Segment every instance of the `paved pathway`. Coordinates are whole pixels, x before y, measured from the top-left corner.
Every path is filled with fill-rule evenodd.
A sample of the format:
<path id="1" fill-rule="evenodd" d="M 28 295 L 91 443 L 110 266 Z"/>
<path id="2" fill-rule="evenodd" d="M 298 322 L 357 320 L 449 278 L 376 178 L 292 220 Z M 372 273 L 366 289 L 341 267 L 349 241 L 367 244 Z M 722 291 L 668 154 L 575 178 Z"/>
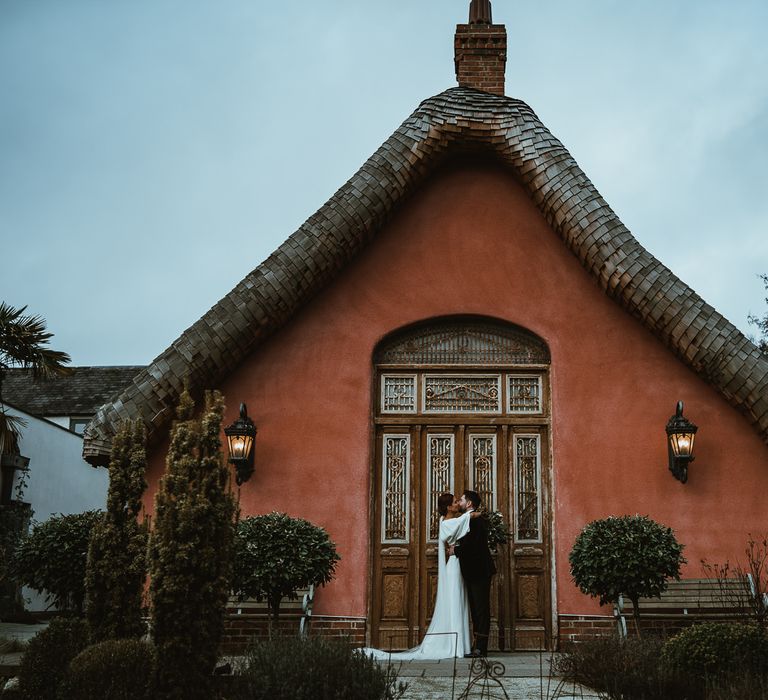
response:
<path id="1" fill-rule="evenodd" d="M 35 624 L 0 622 L 0 638 L 7 639 L 13 639 L 26 642 L 47 626 L 48 622 L 43 622 Z"/>
<path id="2" fill-rule="evenodd" d="M 504 699 L 504 691 L 510 700 L 571 700 L 576 699 L 597 700 L 598 696 L 589 690 L 570 684 L 563 684 L 562 679 L 549 677 L 551 653 L 512 653 L 491 655 L 488 660 L 492 667 L 500 662 L 493 673 L 493 677 L 484 682 L 478 677 L 468 698 Z M 471 660 L 458 659 L 452 660 L 405 662 L 395 664 L 399 678 L 409 685 L 403 700 L 456 700 L 466 690 L 472 679 L 471 670 Z"/>

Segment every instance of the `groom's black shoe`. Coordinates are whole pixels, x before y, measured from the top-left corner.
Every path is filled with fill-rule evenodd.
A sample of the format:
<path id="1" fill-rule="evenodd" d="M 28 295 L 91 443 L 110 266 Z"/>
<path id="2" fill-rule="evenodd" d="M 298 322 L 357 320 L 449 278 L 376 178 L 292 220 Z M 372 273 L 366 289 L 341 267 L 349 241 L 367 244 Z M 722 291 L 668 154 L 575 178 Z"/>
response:
<path id="1" fill-rule="evenodd" d="M 477 649 L 473 649 L 471 652 L 464 655 L 464 658 L 476 658 L 488 655 L 481 652 L 481 651 Z"/>

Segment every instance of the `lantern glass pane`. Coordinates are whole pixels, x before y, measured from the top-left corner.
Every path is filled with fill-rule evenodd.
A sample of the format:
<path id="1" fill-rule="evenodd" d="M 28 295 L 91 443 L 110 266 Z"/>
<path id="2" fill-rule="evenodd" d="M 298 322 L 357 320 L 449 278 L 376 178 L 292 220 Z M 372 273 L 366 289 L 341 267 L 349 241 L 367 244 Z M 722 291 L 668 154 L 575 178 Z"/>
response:
<path id="1" fill-rule="evenodd" d="M 246 435 L 227 435 L 229 445 L 230 459 L 235 460 L 247 460 L 250 453 L 253 441 L 252 436 Z"/>
<path id="2" fill-rule="evenodd" d="M 693 446 L 695 434 L 692 432 L 682 432 L 680 433 L 675 433 L 670 436 L 670 441 L 673 453 L 675 457 L 689 458 L 693 452 Z"/>

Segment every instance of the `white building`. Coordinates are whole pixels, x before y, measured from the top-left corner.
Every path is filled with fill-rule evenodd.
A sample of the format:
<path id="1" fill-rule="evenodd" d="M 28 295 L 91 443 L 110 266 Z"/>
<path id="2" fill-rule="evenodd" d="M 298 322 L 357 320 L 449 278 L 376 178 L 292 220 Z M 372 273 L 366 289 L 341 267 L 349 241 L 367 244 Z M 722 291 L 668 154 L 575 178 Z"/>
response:
<path id="1" fill-rule="evenodd" d="M 8 412 L 21 418 L 26 422 L 19 443 L 20 454 L 30 460 L 26 473 L 16 472 L 11 497 L 17 496 L 20 478 L 27 483 L 21 490 L 21 500 L 32 505 L 34 521 L 43 522 L 55 514 L 79 513 L 88 510 L 105 508 L 109 480 L 107 468 L 94 468 L 82 459 L 82 436 L 48 419 L 37 417 L 9 403 L 7 407 Z"/>
<path id="2" fill-rule="evenodd" d="M 26 423 L 21 432 L 18 452 L 30 461 L 25 472 L 15 471 L 11 492 L 5 489 L 5 497 L 31 504 L 33 521 L 42 522 L 57 514 L 68 514 L 105 508 L 109 481 L 108 470 L 104 467 L 93 467 L 82 458 L 83 442 L 82 434 L 88 422 L 102 404 L 119 394 L 141 367 L 75 367 L 69 376 L 46 380 L 33 380 L 29 372 L 22 370 L 9 370 L 3 382 L 2 397 L 7 412 L 23 419 Z M 22 592 L 28 611 L 44 611 L 47 606 L 43 597 L 25 588 Z M 3 469 L 3 479 L 10 473 Z"/>

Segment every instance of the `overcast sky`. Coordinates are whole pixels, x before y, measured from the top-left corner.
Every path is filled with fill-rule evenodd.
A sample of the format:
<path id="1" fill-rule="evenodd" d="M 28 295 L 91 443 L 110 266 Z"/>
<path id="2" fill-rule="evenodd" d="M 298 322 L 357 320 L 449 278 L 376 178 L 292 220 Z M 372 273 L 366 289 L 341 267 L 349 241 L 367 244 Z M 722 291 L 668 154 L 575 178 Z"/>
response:
<path id="1" fill-rule="evenodd" d="M 0 299 L 45 317 L 57 348 L 69 352 L 77 365 L 142 364 L 150 362 L 324 203 L 424 99 L 454 85 L 453 40 L 456 22 L 466 22 L 469 0 L 306 1 L 217 0 L 0 0 Z M 765 313 L 764 290 L 757 274 L 768 271 L 768 4 L 765 0 L 542 0 L 533 3 L 493 0 L 494 20 L 508 28 L 507 95 L 525 100 L 566 147 L 637 239 L 739 328 L 748 333 L 747 314 Z"/>

